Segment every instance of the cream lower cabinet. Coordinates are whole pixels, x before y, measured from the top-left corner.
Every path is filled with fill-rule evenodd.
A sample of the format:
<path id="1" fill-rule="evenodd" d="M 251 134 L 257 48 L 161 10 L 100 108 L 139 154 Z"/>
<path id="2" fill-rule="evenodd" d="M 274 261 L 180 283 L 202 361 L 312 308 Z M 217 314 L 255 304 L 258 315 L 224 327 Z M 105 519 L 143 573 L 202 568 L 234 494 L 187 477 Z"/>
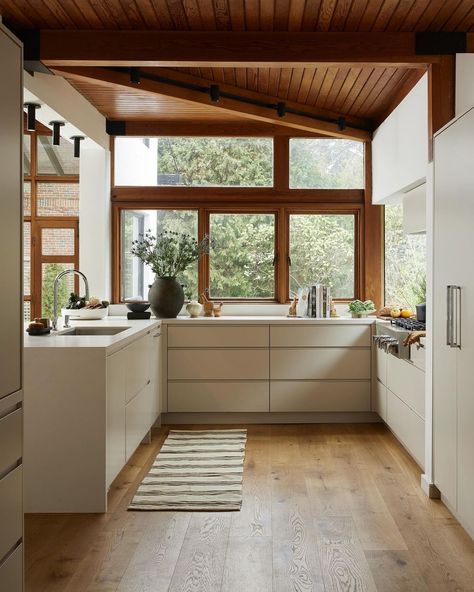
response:
<path id="1" fill-rule="evenodd" d="M 423 356 L 417 351 L 416 364 L 399 358 L 374 346 L 373 358 L 374 364 L 374 376 L 372 398 L 372 408 L 384 421 L 420 466 L 424 468 L 425 444 L 425 374 L 423 370 Z"/>

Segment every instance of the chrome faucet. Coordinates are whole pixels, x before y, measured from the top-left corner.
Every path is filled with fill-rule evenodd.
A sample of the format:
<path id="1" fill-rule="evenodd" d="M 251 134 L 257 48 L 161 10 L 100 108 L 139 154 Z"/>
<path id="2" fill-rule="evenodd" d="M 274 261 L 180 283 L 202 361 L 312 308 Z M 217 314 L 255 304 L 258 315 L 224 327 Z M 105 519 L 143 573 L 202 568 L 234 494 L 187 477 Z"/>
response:
<path id="1" fill-rule="evenodd" d="M 86 300 L 89 300 L 89 285 L 88 281 L 86 277 L 81 271 L 73 269 L 69 269 L 61 272 L 55 277 L 53 287 L 53 309 L 52 330 L 55 331 L 57 330 L 58 313 L 57 314 L 58 302 L 58 291 L 59 281 L 65 276 L 71 274 L 75 274 L 83 278 L 86 292 L 85 295 Z"/>

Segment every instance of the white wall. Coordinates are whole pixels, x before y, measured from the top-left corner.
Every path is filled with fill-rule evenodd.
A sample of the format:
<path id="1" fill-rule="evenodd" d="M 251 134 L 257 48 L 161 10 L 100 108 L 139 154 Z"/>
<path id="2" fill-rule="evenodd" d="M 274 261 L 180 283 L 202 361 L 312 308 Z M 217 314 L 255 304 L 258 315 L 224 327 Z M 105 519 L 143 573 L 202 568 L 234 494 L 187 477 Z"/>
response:
<path id="1" fill-rule="evenodd" d="M 456 78 L 455 82 L 456 86 L 455 91 L 455 115 L 458 117 L 469 109 L 474 106 L 474 54 L 456 54 Z"/>
<path id="2" fill-rule="evenodd" d="M 372 148 L 373 186 L 373 203 L 392 203 L 400 201 L 401 195 L 420 184 L 425 180 L 428 161 L 428 98 L 427 75 L 425 74 L 400 104 L 380 126 L 374 133 Z"/>
<path id="3" fill-rule="evenodd" d="M 144 141 L 144 138 L 124 137 L 115 139 L 114 153 L 115 151 L 115 164 L 114 168 L 115 180 L 115 185 L 152 186 L 157 186 L 158 161 L 157 156 L 157 144 L 158 140 L 154 138 L 147 139 L 147 145 Z"/>

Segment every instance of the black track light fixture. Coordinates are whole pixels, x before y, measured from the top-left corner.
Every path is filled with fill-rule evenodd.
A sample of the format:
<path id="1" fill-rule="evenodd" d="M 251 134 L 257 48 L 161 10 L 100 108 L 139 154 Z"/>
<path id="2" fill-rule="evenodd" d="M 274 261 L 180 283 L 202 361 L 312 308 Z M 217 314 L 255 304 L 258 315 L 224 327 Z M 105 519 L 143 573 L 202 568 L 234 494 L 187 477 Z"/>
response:
<path id="1" fill-rule="evenodd" d="M 338 126 L 341 132 L 345 130 L 347 126 L 347 122 L 345 118 L 343 117 L 339 117 L 337 121 Z"/>
<path id="2" fill-rule="evenodd" d="M 215 84 L 211 84 L 209 89 L 210 101 L 218 103 L 220 99 L 220 90 L 219 85 Z"/>
<path id="3" fill-rule="evenodd" d="M 80 155 L 80 145 L 81 141 L 85 139 L 85 138 L 86 137 L 77 135 L 78 136 L 73 136 L 69 139 L 73 140 L 74 144 L 74 157 L 79 159 Z"/>
<path id="4" fill-rule="evenodd" d="M 52 121 L 48 124 L 53 127 L 53 145 L 58 146 L 60 145 L 60 128 L 65 125 L 65 122 L 61 121 Z"/>
<path id="5" fill-rule="evenodd" d="M 28 102 L 23 104 L 27 111 L 27 131 L 36 131 L 36 110 L 42 107 L 37 103 L 32 103 Z"/>
<path id="6" fill-rule="evenodd" d="M 286 106 L 284 102 L 278 102 L 276 106 L 277 113 L 278 117 L 283 118 L 286 114 Z"/>
<path id="7" fill-rule="evenodd" d="M 134 84 L 139 85 L 141 81 L 140 71 L 138 67 L 131 67 L 130 70 L 130 83 Z"/>

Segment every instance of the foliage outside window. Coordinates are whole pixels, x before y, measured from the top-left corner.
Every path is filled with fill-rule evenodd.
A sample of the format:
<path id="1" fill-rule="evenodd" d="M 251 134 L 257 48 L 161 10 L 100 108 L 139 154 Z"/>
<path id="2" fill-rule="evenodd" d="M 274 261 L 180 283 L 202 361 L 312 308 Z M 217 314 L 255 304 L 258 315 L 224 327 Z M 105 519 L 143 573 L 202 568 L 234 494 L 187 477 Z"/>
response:
<path id="1" fill-rule="evenodd" d="M 397 305 L 414 309 L 414 305 L 425 302 L 426 297 L 426 235 L 406 235 L 403 230 L 403 211 L 401 205 L 387 205 L 385 209 L 385 305 Z"/>
<path id="2" fill-rule="evenodd" d="M 209 256 L 210 270 L 210 278 L 209 293 L 212 298 L 245 298 L 249 299 L 274 298 L 275 294 L 275 281 L 273 264 L 275 248 L 275 216 L 271 214 L 245 214 L 211 213 L 209 220 L 209 233 L 215 247 Z"/>
<path id="3" fill-rule="evenodd" d="M 362 189 L 364 185 L 364 147 L 362 142 L 339 139 L 322 139 L 292 138 L 290 142 L 290 188 L 295 189 Z"/>
<path id="4" fill-rule="evenodd" d="M 272 138 L 178 137 L 161 137 L 157 138 L 117 138 L 115 144 L 115 185 L 136 185 L 196 187 L 271 187 L 273 183 L 273 142 Z"/>
<path id="5" fill-rule="evenodd" d="M 289 226 L 290 264 L 289 270 L 290 284 L 290 294 L 294 295 L 300 287 L 308 286 L 314 283 L 322 283 L 331 287 L 332 297 L 348 299 L 355 297 L 355 216 L 351 214 L 291 214 Z"/>

